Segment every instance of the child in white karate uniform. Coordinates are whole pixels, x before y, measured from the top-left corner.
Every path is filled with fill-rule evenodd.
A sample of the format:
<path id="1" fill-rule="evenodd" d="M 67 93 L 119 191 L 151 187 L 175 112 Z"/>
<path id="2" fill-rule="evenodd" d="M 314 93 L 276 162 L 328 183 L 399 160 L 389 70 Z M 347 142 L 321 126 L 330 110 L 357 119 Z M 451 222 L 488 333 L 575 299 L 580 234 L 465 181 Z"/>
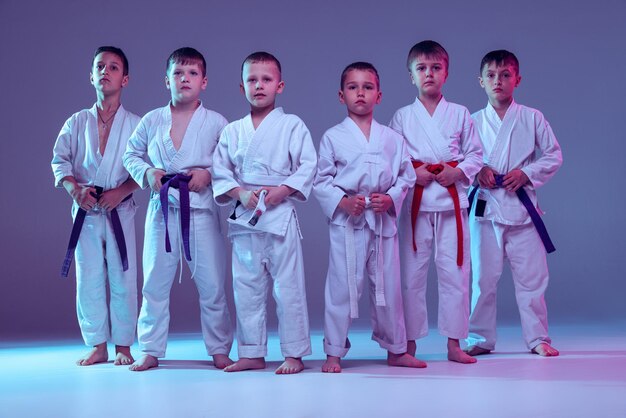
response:
<path id="1" fill-rule="evenodd" d="M 316 162 L 316 153 L 308 130 L 302 120 L 275 107 L 276 96 L 284 90 L 279 61 L 270 53 L 258 52 L 250 55 L 243 61 L 241 90 L 250 104 L 252 111 L 242 119 L 231 123 L 223 131 L 214 155 L 213 176 L 213 189 L 216 202 L 221 205 L 232 205 L 233 212 L 229 220 L 229 233 L 232 243 L 232 265 L 237 321 L 237 332 L 239 360 L 224 370 L 229 372 L 264 368 L 267 353 L 266 312 L 267 289 L 271 282 L 277 307 L 281 351 L 286 360 L 276 370 L 276 374 L 291 374 L 303 371 L 302 357 L 311 353 L 301 240 L 294 204 L 295 201 L 306 201 L 311 190 Z"/>
<path id="2" fill-rule="evenodd" d="M 558 356 L 559 352 L 551 346 L 551 340 L 548 335 L 547 309 L 544 296 L 549 280 L 546 253 L 555 250 L 539 216 L 541 212 L 537 203 L 536 189 L 546 183 L 556 172 L 562 164 L 561 150 L 549 124 L 540 111 L 515 103 L 513 95 L 521 80 L 518 60 L 514 54 L 504 49 L 487 53 L 481 62 L 479 80 L 488 97 L 487 107 L 472 115 L 482 143 L 485 165 L 477 176 L 478 184 L 473 192 L 475 196 L 470 217 L 472 272 L 472 299 L 467 353 L 474 355 L 487 354 L 496 348 L 496 306 L 497 286 L 506 258 L 511 268 L 524 339 L 529 350 L 542 356 Z"/>
<path id="3" fill-rule="evenodd" d="M 140 120 L 138 116 L 125 110 L 121 103 L 121 91 L 129 83 L 128 60 L 121 49 L 109 46 L 97 48 L 93 59 L 90 80 L 96 91 L 97 101 L 93 107 L 76 113 L 67 120 L 57 138 L 53 152 L 52 167 L 57 187 L 63 186 L 73 199 L 72 213 L 75 223 L 62 274 L 67 275 L 75 248 L 77 289 L 76 302 L 78 320 L 85 344 L 94 348 L 76 363 L 83 366 L 106 362 L 108 358 L 107 341 L 115 343 L 115 365 L 126 365 L 135 361 L 129 351 L 134 339 L 137 314 L 137 276 L 134 216 L 136 208 L 131 193 L 138 187 L 122 164 L 121 158 L 129 138 Z M 107 281 L 110 291 L 110 304 L 108 308 L 106 291 Z"/>
<path id="4" fill-rule="evenodd" d="M 314 192 L 329 220 L 330 238 L 329 267 L 326 279 L 325 297 L 324 346 L 327 359 L 322 368 L 322 372 L 341 373 L 340 359 L 346 355 L 349 349 L 348 330 L 352 319 L 358 317 L 358 302 L 365 286 L 369 287 L 373 338 L 388 353 L 387 360 L 390 366 L 423 367 L 427 365 L 406 352 L 406 333 L 402 301 L 396 219 L 407 191 L 414 184 L 415 176 L 404 140 L 397 132 L 376 122 L 373 118 L 374 106 L 380 102 L 382 96 L 378 73 L 371 63 L 355 62 L 345 68 L 341 76 L 339 101 L 347 106 L 348 117 L 341 123 L 326 131 L 320 144 L 320 153 L 314 187 Z"/>
<path id="5" fill-rule="evenodd" d="M 124 164 L 134 178 L 143 188 L 150 187 L 151 197 L 146 218 L 143 264 L 144 270 L 143 298 L 138 324 L 138 339 L 143 356 L 130 367 L 134 371 L 142 371 L 158 366 L 158 359 L 165 356 L 169 323 L 169 296 L 179 262 L 182 270 L 182 257 L 186 259 L 199 293 L 202 333 L 207 353 L 213 357 L 214 366 L 221 369 L 233 363 L 228 356 L 232 343 L 231 323 L 224 291 L 225 270 L 223 242 L 221 234 L 219 211 L 213 200 L 211 182 L 212 155 L 221 132 L 227 122 L 223 116 L 202 106 L 199 96 L 207 85 L 205 58 L 196 49 L 186 47 L 176 50 L 168 57 L 165 83 L 171 94 L 170 104 L 145 114 L 130 140 L 124 158 Z"/>
<path id="6" fill-rule="evenodd" d="M 401 211 L 399 224 L 400 254 L 406 327 L 409 353 L 416 354 L 416 340 L 427 335 L 426 286 L 430 259 L 434 249 L 434 259 L 437 269 L 439 297 L 438 324 L 439 332 L 448 338 L 447 348 L 449 360 L 461 363 L 472 363 L 476 360 L 461 350 L 459 340 L 467 337 L 469 309 L 469 236 L 467 228 L 467 189 L 482 166 L 482 157 L 479 138 L 474 129 L 469 113 L 465 107 L 447 102 L 442 96 L 442 88 L 447 78 L 449 58 L 444 48 L 434 41 L 424 41 L 413 46 L 409 53 L 407 64 L 412 83 L 417 87 L 418 93 L 415 103 L 397 110 L 390 125 L 405 137 L 416 172 L 416 185 L 409 193 Z"/>

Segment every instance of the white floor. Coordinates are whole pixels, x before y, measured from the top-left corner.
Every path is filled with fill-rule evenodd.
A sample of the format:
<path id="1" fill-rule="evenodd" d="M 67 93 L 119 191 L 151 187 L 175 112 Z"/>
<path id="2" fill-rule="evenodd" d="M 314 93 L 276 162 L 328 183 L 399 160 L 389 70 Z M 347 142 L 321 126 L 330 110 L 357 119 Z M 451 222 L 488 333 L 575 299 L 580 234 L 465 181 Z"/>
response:
<path id="1" fill-rule="evenodd" d="M 77 342 L 33 342 L 17 344 L 4 342 L 0 346 L 0 417 L 320 417 L 456 417 L 499 418 L 514 417 L 535 418 L 548 417 L 585 418 L 626 417 L 626 328 L 622 325 L 600 327 L 586 326 L 552 327 L 551 332 L 555 346 L 561 350 L 561 357 L 548 359 L 526 353 L 518 328 L 502 328 L 497 353 L 480 357 L 476 365 L 462 365 L 448 362 L 444 355 L 445 339 L 434 332 L 418 345 L 418 357 L 428 361 L 428 369 L 415 370 L 386 367 L 383 353 L 365 331 L 351 333 L 352 349 L 343 364 L 344 372 L 337 375 L 322 374 L 320 370 L 323 357 L 321 335 L 313 335 L 314 354 L 305 360 L 307 368 L 301 375 L 275 376 L 272 371 L 279 364 L 280 356 L 277 338 L 271 338 L 268 370 L 227 374 L 213 368 L 208 362 L 198 335 L 179 335 L 171 338 L 167 357 L 158 369 L 135 374 L 111 363 L 79 368 L 73 363 L 86 349 Z"/>

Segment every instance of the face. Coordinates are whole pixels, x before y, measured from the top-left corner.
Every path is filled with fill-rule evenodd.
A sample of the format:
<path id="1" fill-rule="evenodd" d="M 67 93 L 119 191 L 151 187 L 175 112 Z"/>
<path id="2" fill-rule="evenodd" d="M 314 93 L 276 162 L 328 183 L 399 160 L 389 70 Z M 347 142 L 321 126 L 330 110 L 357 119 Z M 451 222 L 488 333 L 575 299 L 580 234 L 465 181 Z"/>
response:
<path id="1" fill-rule="evenodd" d="M 106 95 L 118 92 L 128 84 L 128 75 L 124 75 L 123 60 L 117 55 L 110 52 L 102 52 L 95 57 L 93 63 L 90 75 L 90 83 L 99 91 Z"/>
<path id="2" fill-rule="evenodd" d="M 339 99 L 342 104 L 346 104 L 349 114 L 364 116 L 372 114 L 375 105 L 380 103 L 382 95 L 379 89 L 375 74 L 371 71 L 365 70 L 358 70 L 354 69 L 349 71 L 346 75 L 342 90 L 339 91 Z"/>
<path id="3" fill-rule="evenodd" d="M 415 59 L 411 65 L 410 70 L 411 81 L 417 88 L 420 96 L 425 96 L 436 97 L 440 96 L 444 84 L 447 78 L 448 74 L 445 60 L 439 58 L 420 55 Z"/>
<path id="4" fill-rule="evenodd" d="M 165 81 L 166 87 L 170 90 L 173 103 L 190 103 L 198 100 L 201 91 L 206 89 L 207 85 L 207 78 L 202 75 L 202 71 L 200 65 L 195 63 L 186 64 L 174 63 L 170 65 Z"/>
<path id="5" fill-rule="evenodd" d="M 511 102 L 514 90 L 519 84 L 522 78 L 517 73 L 516 68 L 510 64 L 506 64 L 499 66 L 494 62 L 484 66 L 479 80 L 481 87 L 484 88 L 490 102 Z"/>
<path id="6" fill-rule="evenodd" d="M 258 109 L 273 107 L 276 99 L 276 95 L 282 93 L 284 87 L 284 83 L 281 79 L 281 75 L 277 65 L 273 62 L 253 62 L 244 64 L 242 74 L 241 91 L 245 94 L 246 98 L 253 108 Z"/>

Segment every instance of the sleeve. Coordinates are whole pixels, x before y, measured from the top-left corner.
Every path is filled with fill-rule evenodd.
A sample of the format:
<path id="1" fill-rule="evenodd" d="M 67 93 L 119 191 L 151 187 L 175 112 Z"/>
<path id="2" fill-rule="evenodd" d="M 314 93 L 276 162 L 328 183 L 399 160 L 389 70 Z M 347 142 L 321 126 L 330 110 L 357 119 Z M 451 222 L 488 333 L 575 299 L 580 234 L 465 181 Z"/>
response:
<path id="1" fill-rule="evenodd" d="M 477 173 L 479 172 L 483 165 L 483 156 L 480 138 L 478 133 L 471 118 L 468 110 L 464 108 L 463 121 L 463 129 L 461 139 L 461 151 L 463 155 L 463 160 L 459 163 L 458 167 L 462 170 L 465 175 L 466 179 L 461 182 L 462 187 L 466 189 L 472 184 Z"/>
<path id="2" fill-rule="evenodd" d="M 309 130 L 300 119 L 291 132 L 291 138 L 289 142 L 289 153 L 292 163 L 292 173 L 282 184 L 290 187 L 296 190 L 290 197 L 299 201 L 306 201 L 312 189 L 317 162 L 317 154 L 315 150 Z"/>
<path id="3" fill-rule="evenodd" d="M 135 130 L 129 139 L 127 145 L 126 150 L 123 156 L 123 164 L 124 166 L 138 185 L 143 189 L 149 186 L 145 174 L 147 170 L 152 167 L 144 159 L 147 153 L 148 141 L 148 130 L 146 126 L 145 118 L 142 118 Z"/>
<path id="4" fill-rule="evenodd" d="M 228 122 L 222 115 L 218 114 L 216 122 L 216 128 L 217 132 L 215 138 L 211 138 L 212 145 L 209 151 L 211 155 L 210 164 L 209 166 L 205 168 L 211 175 L 211 179 L 213 172 L 212 168 L 215 151 L 221 135 Z"/>
<path id="5" fill-rule="evenodd" d="M 235 178 L 235 167 L 230 157 L 229 146 L 230 148 L 230 138 L 232 135 L 232 129 L 227 128 L 222 130 L 219 140 L 213 154 L 212 177 L 212 183 L 214 199 L 219 206 L 224 206 L 230 203 L 232 198 L 225 193 L 240 185 Z"/>
<path id="6" fill-rule="evenodd" d="M 335 156 L 332 147 L 331 141 L 329 136 L 325 134 L 320 142 L 320 146 L 318 163 L 313 185 L 313 192 L 316 198 L 319 202 L 323 212 L 328 218 L 333 219 L 339 203 L 346 194 L 342 189 L 334 185 L 333 182 L 337 172 L 335 161 Z"/>
<path id="7" fill-rule="evenodd" d="M 539 149 L 540 153 L 539 157 L 530 164 L 521 169 L 528 177 L 534 188 L 540 187 L 553 176 L 562 164 L 562 154 L 560 146 L 549 124 L 543 115 L 537 111 L 535 125 L 535 146 Z"/>
<path id="8" fill-rule="evenodd" d="M 63 178 L 74 175 L 72 163 L 73 159 L 73 149 L 72 142 L 77 140 L 76 120 L 75 115 L 67 119 L 59 133 L 53 148 L 53 157 L 51 163 L 52 171 L 53 171 L 55 187 L 61 187 L 62 186 L 61 182 Z"/>
<path id="9" fill-rule="evenodd" d="M 396 111 L 392 118 L 390 122 L 389 127 L 397 132 L 402 135 L 403 135 L 402 122 L 402 118 L 400 110 L 399 110 L 397 111 Z"/>
<path id="10" fill-rule="evenodd" d="M 414 186 L 416 179 L 415 171 L 413 168 L 410 156 L 404 139 L 402 137 L 401 144 L 401 158 L 398 175 L 394 184 L 386 193 L 392 198 L 394 204 L 390 211 L 395 218 L 399 215 L 403 202 L 409 189 Z"/>

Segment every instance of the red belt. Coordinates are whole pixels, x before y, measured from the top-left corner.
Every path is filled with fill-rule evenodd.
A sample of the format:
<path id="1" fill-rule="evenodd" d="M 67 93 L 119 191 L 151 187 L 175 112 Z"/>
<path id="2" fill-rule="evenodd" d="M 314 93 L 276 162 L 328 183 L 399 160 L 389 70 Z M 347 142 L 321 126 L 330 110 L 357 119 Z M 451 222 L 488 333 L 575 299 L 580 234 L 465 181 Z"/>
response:
<path id="1" fill-rule="evenodd" d="M 457 232 L 457 265 L 462 267 L 463 261 L 463 231 L 460 206 L 458 192 L 454 183 L 447 187 L 447 189 L 453 201 L 456 220 Z M 412 242 L 414 251 L 417 251 L 417 247 L 415 241 L 415 228 L 417 216 L 421 203 L 424 187 L 420 185 L 416 184 L 414 188 L 414 192 L 411 210 L 411 222 L 413 234 Z M 443 169 L 443 164 L 427 164 L 426 169 L 433 174 L 439 174 Z M 412 163 L 414 168 L 418 168 L 426 163 L 413 160 Z M 455 161 L 447 162 L 445 163 L 454 168 L 459 164 Z"/>

